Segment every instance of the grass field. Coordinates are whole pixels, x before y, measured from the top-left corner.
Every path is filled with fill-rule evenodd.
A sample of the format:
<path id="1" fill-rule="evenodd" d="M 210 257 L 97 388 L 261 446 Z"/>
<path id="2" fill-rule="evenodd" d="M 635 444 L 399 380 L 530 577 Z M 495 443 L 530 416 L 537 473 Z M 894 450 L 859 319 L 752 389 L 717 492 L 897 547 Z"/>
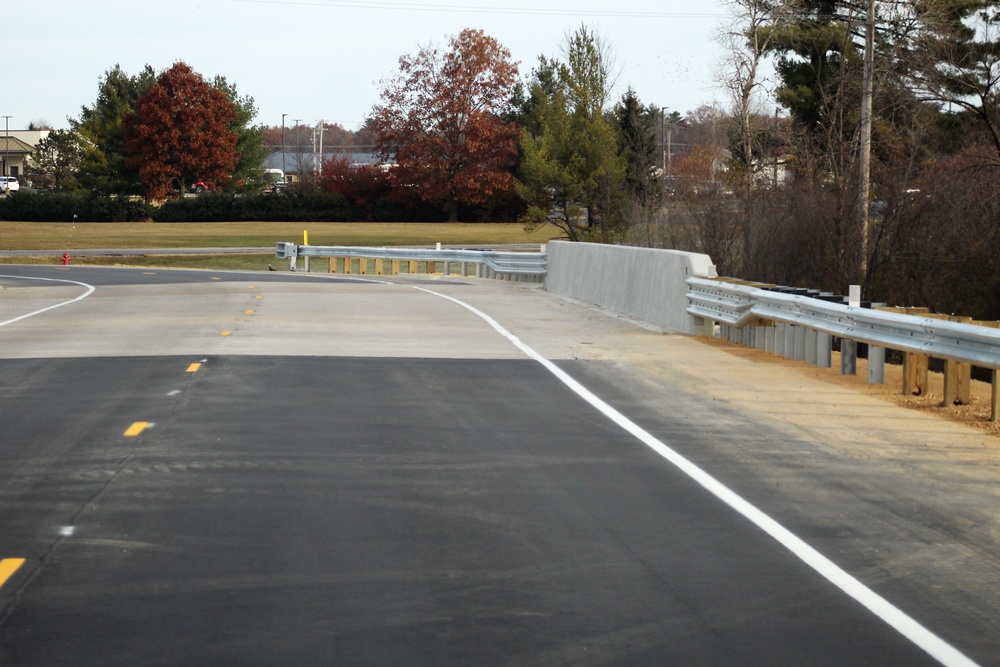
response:
<path id="1" fill-rule="evenodd" d="M 81 256 L 73 250 L 93 249 L 274 247 L 278 241 L 303 242 L 304 231 L 308 231 L 309 245 L 389 246 L 430 245 L 439 242 L 445 245 L 467 244 L 471 245 L 544 243 L 561 235 L 555 227 L 545 227 L 534 232 L 526 232 L 521 224 L 501 223 L 212 223 L 34 223 L 0 222 L 0 250 L 69 250 L 74 264 L 148 266 L 248 270 L 266 270 L 268 264 L 276 262 L 273 252 L 262 255 L 173 256 Z M 0 257 L 0 263 L 59 263 L 59 257 Z"/>
<path id="2" fill-rule="evenodd" d="M 301 242 L 304 230 L 308 230 L 310 245 L 398 246 L 432 244 L 438 242 L 445 244 L 543 243 L 561 235 L 555 227 L 548 227 L 529 233 L 518 223 L 272 223 L 266 222 L 226 223 L 34 223 L 0 222 L 0 249 L 17 250 L 44 250 L 74 248 L 267 247 L 273 247 L 277 241 Z"/>

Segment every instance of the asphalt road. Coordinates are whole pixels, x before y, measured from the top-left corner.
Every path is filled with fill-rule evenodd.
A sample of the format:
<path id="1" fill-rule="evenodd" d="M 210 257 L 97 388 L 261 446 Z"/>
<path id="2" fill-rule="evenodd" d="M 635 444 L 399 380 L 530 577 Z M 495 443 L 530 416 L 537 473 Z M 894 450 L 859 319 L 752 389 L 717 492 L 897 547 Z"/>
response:
<path id="1" fill-rule="evenodd" d="M 5 665 L 890 665 L 938 664 L 918 643 L 929 636 L 980 662 L 998 664 L 995 578 L 980 592 L 942 590 L 914 564 L 880 556 L 931 547 L 950 529 L 958 549 L 979 548 L 957 525 L 925 530 L 948 519 L 925 510 L 895 524 L 875 512 L 902 500 L 883 478 L 881 496 L 862 497 L 852 485 L 852 461 L 812 434 L 780 427 L 727 401 L 705 401 L 678 370 L 655 385 L 636 362 L 588 358 L 589 349 L 642 350 L 666 337 L 526 287 L 455 279 L 369 281 L 280 273 L 248 274 L 2 266 L 0 288 L 0 575 L 0 664 Z M 529 354 L 536 349 L 641 428 L 704 468 L 881 595 L 925 626 L 914 634 L 902 631 L 851 597 L 798 551 L 761 529 L 630 430 Z M 975 562 L 978 576 L 989 578 L 997 566 L 986 554 Z M 885 522 L 846 527 L 829 515 Z M 500 331 L 462 304 L 470 304 L 499 321 Z M 892 465 L 868 470 L 890 480 Z M 13 274 L 76 282 L 28 281 Z"/>

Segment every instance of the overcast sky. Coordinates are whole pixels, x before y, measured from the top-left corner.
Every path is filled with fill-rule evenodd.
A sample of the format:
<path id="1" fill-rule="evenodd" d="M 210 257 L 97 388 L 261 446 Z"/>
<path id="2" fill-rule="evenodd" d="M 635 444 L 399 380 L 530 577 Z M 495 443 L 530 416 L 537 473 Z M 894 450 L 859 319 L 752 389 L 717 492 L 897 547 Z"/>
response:
<path id="1" fill-rule="evenodd" d="M 242 93 L 254 97 L 258 110 L 257 124 L 280 125 L 284 113 L 287 125 L 316 123 L 320 118 L 356 130 L 378 100 L 378 81 L 396 73 L 399 55 L 416 52 L 421 45 L 440 44 L 466 27 L 482 29 L 509 49 L 524 75 L 529 73 L 540 54 L 557 55 L 566 34 L 583 24 L 597 31 L 611 46 L 621 69 L 620 92 L 631 84 L 641 101 L 684 113 L 719 97 L 712 81 L 722 49 L 713 41 L 718 25 L 728 16 L 720 0 L 635 0 L 619 3 L 602 0 L 449 0 L 415 1 L 307 0 L 32 0 L 8 15 L 3 40 L 7 44 L 0 115 L 10 115 L 10 129 L 24 129 L 31 121 L 45 121 L 57 128 L 68 128 L 67 117 L 78 117 L 81 107 L 95 102 L 99 78 L 116 64 L 132 75 L 149 63 L 158 73 L 181 59 L 207 79 L 221 73 Z"/>

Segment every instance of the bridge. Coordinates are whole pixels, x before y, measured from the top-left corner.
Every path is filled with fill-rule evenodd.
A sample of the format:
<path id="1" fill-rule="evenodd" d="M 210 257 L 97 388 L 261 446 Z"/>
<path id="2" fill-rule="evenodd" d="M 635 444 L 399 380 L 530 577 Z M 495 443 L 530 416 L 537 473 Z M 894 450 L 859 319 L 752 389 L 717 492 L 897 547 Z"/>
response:
<path id="1" fill-rule="evenodd" d="M 681 333 L 681 328 L 560 293 L 558 273 L 548 285 L 457 276 L 207 272 L 23 266 L 0 270 L 0 501 L 0 663 L 6 665 L 240 662 L 246 664 L 997 664 L 1000 610 L 995 445 L 992 437 L 817 379 L 802 363 L 758 363 L 742 348 Z"/>

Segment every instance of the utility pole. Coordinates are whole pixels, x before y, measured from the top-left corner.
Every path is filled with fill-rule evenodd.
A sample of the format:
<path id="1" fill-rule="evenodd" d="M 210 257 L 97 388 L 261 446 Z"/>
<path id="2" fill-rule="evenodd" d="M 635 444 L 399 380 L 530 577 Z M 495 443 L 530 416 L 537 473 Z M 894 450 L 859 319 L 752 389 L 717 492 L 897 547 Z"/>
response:
<path id="1" fill-rule="evenodd" d="M 862 93 L 860 137 L 860 158 L 858 204 L 858 213 L 860 225 L 860 285 L 867 287 L 869 243 L 869 213 L 872 113 L 875 24 L 875 0 L 868 0 L 867 15 L 865 29 L 865 46 Z"/>
<path id="2" fill-rule="evenodd" d="M 322 169 L 324 157 L 323 146 L 323 141 L 325 129 L 325 121 L 320 119 L 318 128 L 319 140 L 319 151 L 318 158 L 316 162 L 316 172 L 317 176 L 322 176 Z"/>
<path id="3" fill-rule="evenodd" d="M 2 175 L 7 177 L 9 168 L 9 119 L 13 116 L 9 115 L 4 115 L 3 117 L 5 121 L 5 149 Z M 5 189 L 9 190 L 9 185 L 5 180 L 4 187 Z"/>
<path id="4" fill-rule="evenodd" d="M 663 174 L 666 174 L 666 133 L 665 112 L 665 108 L 661 108 L 661 134 L 660 138 L 661 158 L 661 170 Z"/>
<path id="5" fill-rule="evenodd" d="M 773 172 L 773 188 L 777 191 L 778 183 L 778 172 L 779 160 L 778 143 L 779 117 L 780 107 L 775 107 L 774 118 L 774 138 L 773 142 L 774 149 Z"/>
<path id="6" fill-rule="evenodd" d="M 293 119 L 294 123 L 294 135 L 296 150 L 296 182 L 301 179 L 303 170 L 302 167 L 302 160 L 300 139 L 298 127 L 300 122 L 304 119 Z"/>
<path id="7" fill-rule="evenodd" d="M 281 125 L 282 167 L 282 178 L 284 179 L 284 175 L 286 171 L 285 158 L 285 119 L 288 114 L 284 112 L 281 117 Z"/>

